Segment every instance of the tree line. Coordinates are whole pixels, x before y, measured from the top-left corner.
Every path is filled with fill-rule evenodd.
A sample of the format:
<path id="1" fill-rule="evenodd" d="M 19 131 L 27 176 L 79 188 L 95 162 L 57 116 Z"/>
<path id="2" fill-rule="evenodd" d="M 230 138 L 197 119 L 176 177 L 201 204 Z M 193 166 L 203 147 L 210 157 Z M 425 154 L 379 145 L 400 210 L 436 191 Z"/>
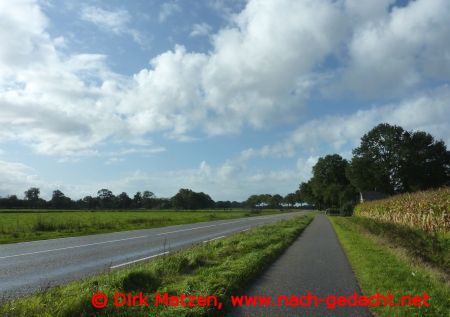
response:
<path id="1" fill-rule="evenodd" d="M 450 153 L 442 140 L 435 140 L 431 134 L 421 131 L 408 131 L 399 126 L 382 123 L 375 127 L 362 137 L 360 145 L 352 151 L 353 156 L 349 161 L 336 154 L 328 155 L 321 157 L 312 169 L 312 175 L 311 179 L 300 184 L 297 194 L 300 200 L 316 206 L 320 209 L 333 208 L 338 208 L 344 213 L 350 213 L 353 206 L 364 193 L 371 192 L 386 195 L 390 195 L 427 189 L 450 185 Z"/>
<path id="2" fill-rule="evenodd" d="M 117 209 L 121 210 L 134 209 L 171 209 L 190 210 L 213 209 L 220 209 L 227 210 L 241 208 L 293 208 L 298 200 L 295 194 L 289 194 L 284 197 L 278 194 L 274 195 L 267 194 L 250 196 L 247 200 L 241 202 L 235 201 L 214 201 L 209 195 L 202 192 L 196 192 L 189 189 L 180 189 L 177 194 L 170 198 L 160 198 L 150 191 L 137 192 L 131 197 L 125 192 L 115 195 L 110 189 L 101 189 L 97 192 L 97 196 L 87 196 L 78 200 L 73 200 L 67 196 L 60 190 L 54 190 L 51 199 L 45 200 L 40 197 L 40 189 L 36 187 L 32 187 L 25 191 L 23 199 L 18 198 L 16 194 L 4 198 L 0 198 L 0 208 L 8 209 L 21 208 L 44 209 L 65 209 L 110 210 Z"/>

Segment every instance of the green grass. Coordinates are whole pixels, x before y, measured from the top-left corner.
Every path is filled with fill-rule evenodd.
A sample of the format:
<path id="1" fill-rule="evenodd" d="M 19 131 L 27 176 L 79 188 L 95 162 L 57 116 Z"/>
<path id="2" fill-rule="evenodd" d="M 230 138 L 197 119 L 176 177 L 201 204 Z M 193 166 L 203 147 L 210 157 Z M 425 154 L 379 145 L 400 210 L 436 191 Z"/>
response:
<path id="1" fill-rule="evenodd" d="M 226 306 L 228 297 L 239 292 L 266 267 L 275 260 L 284 249 L 288 247 L 312 220 L 315 214 L 302 216 L 259 227 L 230 237 L 194 246 L 188 249 L 158 258 L 152 261 L 113 271 L 51 289 L 43 293 L 5 303 L 0 308 L 0 316 L 71 316 L 200 316 L 223 315 L 223 310 L 219 312 L 206 307 L 187 308 L 183 307 L 155 307 L 151 300 L 149 307 L 116 308 L 109 305 L 103 310 L 94 309 L 90 302 L 93 294 L 100 291 L 111 297 L 116 291 L 130 291 L 134 293 L 142 291 L 151 299 L 156 291 L 161 294 L 167 292 L 171 295 L 189 294 L 194 295 L 216 295 Z"/>
<path id="2" fill-rule="evenodd" d="M 436 233 L 426 232 L 417 228 L 412 228 L 404 225 L 388 223 L 372 219 L 361 217 L 352 217 L 352 222 L 361 226 L 366 230 L 375 235 L 380 236 L 390 241 L 394 244 L 406 249 L 412 256 L 421 258 L 424 261 L 450 274 L 450 232 L 434 232 Z"/>
<path id="3" fill-rule="evenodd" d="M 364 294 L 370 296 L 378 292 L 382 294 L 390 293 L 396 296 L 396 300 L 399 301 L 399 296 L 406 295 L 414 296 L 421 295 L 425 292 L 430 296 L 430 307 L 373 307 L 376 316 L 414 316 L 445 317 L 450 316 L 450 286 L 445 273 L 432 269 L 420 261 L 398 247 L 391 241 L 379 236 L 368 233 L 358 221 L 353 218 L 329 217 L 352 266 Z"/>
<path id="4" fill-rule="evenodd" d="M 46 239 L 102 233 L 110 232 L 159 227 L 197 222 L 228 219 L 274 214 L 281 212 L 277 210 L 251 211 L 248 210 L 218 211 L 94 211 L 51 211 L 53 212 L 35 210 L 33 213 L 27 210 L 22 212 L 18 211 L 0 213 L 0 244 Z"/>

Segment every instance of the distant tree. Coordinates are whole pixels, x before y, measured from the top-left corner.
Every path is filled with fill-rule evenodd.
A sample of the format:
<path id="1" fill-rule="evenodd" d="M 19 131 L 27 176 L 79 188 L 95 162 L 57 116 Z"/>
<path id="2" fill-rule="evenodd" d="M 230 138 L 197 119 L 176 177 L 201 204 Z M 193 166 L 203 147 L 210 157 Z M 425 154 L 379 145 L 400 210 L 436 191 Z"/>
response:
<path id="1" fill-rule="evenodd" d="M 271 208 L 280 208 L 283 201 L 283 197 L 281 195 L 277 194 L 276 194 L 272 196 L 271 196 L 268 203 Z"/>
<path id="2" fill-rule="evenodd" d="M 50 201 L 50 205 L 54 208 L 70 208 L 72 202 L 70 198 L 65 196 L 65 194 L 59 190 L 54 190 L 56 191 L 53 191 L 52 197 Z"/>
<path id="3" fill-rule="evenodd" d="M 126 192 L 123 192 L 117 196 L 117 204 L 119 208 L 125 209 L 130 208 L 133 202 L 133 201 L 128 195 Z"/>
<path id="4" fill-rule="evenodd" d="M 136 192 L 136 193 L 133 198 L 133 206 L 136 208 L 141 208 L 142 206 L 142 200 L 143 200 L 141 192 Z"/>
<path id="5" fill-rule="evenodd" d="M 40 193 L 40 189 L 35 187 L 31 187 L 26 191 L 24 192 L 25 198 L 25 199 L 27 202 L 27 206 L 33 208 L 41 207 L 45 201 L 43 203 L 39 197 Z"/>
<path id="6" fill-rule="evenodd" d="M 39 198 L 40 193 L 40 189 L 35 187 L 31 187 L 31 188 L 24 192 L 25 198 L 26 200 L 31 201 L 37 201 Z"/>
<path id="7" fill-rule="evenodd" d="M 142 207 L 149 209 L 151 209 L 153 206 L 153 204 L 155 196 L 153 192 L 146 190 L 148 191 L 144 191 L 142 195 Z"/>
<path id="8" fill-rule="evenodd" d="M 284 197 L 283 202 L 289 206 L 289 207 L 293 207 L 298 201 L 298 195 L 295 193 L 289 193 Z"/>
<path id="9" fill-rule="evenodd" d="M 179 209 L 199 209 L 214 208 L 215 203 L 210 196 L 202 192 L 197 193 L 189 189 L 180 189 L 178 193 L 171 198 L 171 201 L 174 208 Z"/>
<path id="10" fill-rule="evenodd" d="M 100 207 L 100 202 L 98 198 L 90 196 L 85 196 L 82 200 L 85 207 L 89 209 L 95 209 Z"/>
<path id="11" fill-rule="evenodd" d="M 217 201 L 215 205 L 215 208 L 220 209 L 225 209 L 223 210 L 230 209 L 232 208 L 232 203 L 229 201 Z"/>
<path id="12" fill-rule="evenodd" d="M 114 197 L 113 192 L 107 189 L 100 189 L 97 193 L 100 203 L 101 207 L 106 208 L 113 208 L 114 206 Z"/>

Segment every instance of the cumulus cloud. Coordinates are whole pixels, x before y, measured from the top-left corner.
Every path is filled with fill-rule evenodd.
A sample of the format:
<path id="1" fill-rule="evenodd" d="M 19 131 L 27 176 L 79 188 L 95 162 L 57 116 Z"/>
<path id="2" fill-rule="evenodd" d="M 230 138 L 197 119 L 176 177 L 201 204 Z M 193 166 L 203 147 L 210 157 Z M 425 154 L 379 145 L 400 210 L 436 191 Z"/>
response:
<path id="1" fill-rule="evenodd" d="M 377 124 L 386 122 L 395 125 L 399 125 L 408 130 L 422 130 L 430 133 L 435 137 L 443 140 L 450 145 L 450 132 L 448 128 L 448 122 L 450 122 L 450 86 L 445 86 L 440 88 L 405 99 L 397 103 L 393 103 L 364 110 L 359 110 L 354 113 L 347 115 L 326 116 L 326 117 L 306 122 L 293 131 L 286 140 L 272 145 L 268 145 L 256 150 L 252 150 L 252 156 L 292 156 L 299 152 L 315 154 L 320 152 L 324 148 L 340 152 L 358 145 L 362 136 Z"/>
<path id="2" fill-rule="evenodd" d="M 380 94 L 400 95 L 406 91 L 414 88 L 428 80 L 450 80 L 450 29 L 448 25 L 450 14 L 450 2 L 445 0 L 426 0 L 410 1 L 406 7 L 393 7 L 390 12 L 387 7 L 395 1 L 346 1 L 349 15 L 359 16 L 364 23 L 360 22 L 353 26 L 352 35 L 347 45 L 349 57 L 340 79 L 342 83 L 340 88 L 365 98 L 379 98 Z"/>
<path id="3" fill-rule="evenodd" d="M 39 153 L 65 156 L 92 155 L 97 153 L 96 146 L 112 139 L 144 139 L 157 131 L 177 140 L 188 140 L 194 132 L 201 135 L 237 134 L 244 128 L 260 129 L 285 122 L 294 123 L 301 117 L 312 93 L 330 91 L 369 98 L 399 94 L 413 88 L 424 90 L 427 83 L 449 81 L 450 57 L 448 18 L 450 14 L 450 4 L 444 0 L 417 0 L 398 8 L 393 1 L 319 0 L 248 0 L 240 12 L 230 15 L 227 25 L 210 36 L 212 49 L 205 53 L 190 51 L 179 45 L 152 58 L 149 68 L 141 70 L 131 77 L 117 74 L 109 69 L 107 56 L 96 54 L 63 53 L 60 49 L 65 40 L 60 36 L 53 38 L 48 32 L 49 21 L 35 0 L 0 1 L 0 89 L 0 141 L 15 140 L 30 146 Z M 391 118 L 378 109 L 354 114 L 352 125 L 338 129 L 313 125 L 317 123 L 346 123 L 347 117 L 329 118 L 301 127 L 292 137 L 292 142 L 313 150 L 316 145 L 309 140 L 323 140 L 338 148 L 375 122 Z M 113 11 L 91 6 L 83 9 L 82 18 L 118 34 L 129 28 L 130 14 L 124 10 Z M 177 1 L 169 1 L 161 6 L 160 17 L 162 21 L 181 9 Z M 405 105 L 394 103 L 383 110 L 393 116 Z M 434 105 L 447 96 L 442 93 L 431 98 Z M 323 68 L 332 59 L 339 65 Z M 415 110 L 419 114 L 430 115 L 418 106 Z M 267 147 L 260 152 L 270 154 L 271 148 Z M 280 152 L 290 152 L 288 145 Z M 415 127 L 420 128 L 420 115 Z M 441 129 L 430 125 L 433 132 Z"/>
<path id="4" fill-rule="evenodd" d="M 0 179 L 2 179 L 0 186 L 0 197 L 5 197 L 9 195 L 16 195 L 20 196 L 25 190 L 32 186 L 35 186 L 42 183 L 32 168 L 24 164 L 12 162 L 4 161 L 0 160 Z"/>

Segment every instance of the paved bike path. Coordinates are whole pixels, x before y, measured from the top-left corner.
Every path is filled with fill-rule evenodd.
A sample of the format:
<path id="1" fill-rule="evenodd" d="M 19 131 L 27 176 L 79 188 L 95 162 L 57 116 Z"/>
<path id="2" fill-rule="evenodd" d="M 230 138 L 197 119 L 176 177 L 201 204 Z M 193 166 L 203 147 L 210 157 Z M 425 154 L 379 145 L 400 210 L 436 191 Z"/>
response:
<path id="1" fill-rule="evenodd" d="M 360 290 L 347 258 L 329 221 L 326 216 L 319 214 L 303 233 L 262 276 L 255 281 L 248 289 L 242 291 L 242 295 L 269 295 L 273 298 L 272 302 L 276 302 L 276 295 L 298 296 L 305 295 L 309 292 L 313 295 L 324 298 L 329 295 L 340 296 L 349 296 L 355 293 L 361 294 Z M 227 316 L 232 317 L 266 316 L 289 317 L 297 316 L 302 317 L 330 316 L 337 317 L 368 317 L 372 316 L 366 307 L 338 307 L 332 310 L 327 308 L 323 301 L 316 307 L 276 307 L 272 306 L 266 307 L 242 307 L 231 310 Z"/>

